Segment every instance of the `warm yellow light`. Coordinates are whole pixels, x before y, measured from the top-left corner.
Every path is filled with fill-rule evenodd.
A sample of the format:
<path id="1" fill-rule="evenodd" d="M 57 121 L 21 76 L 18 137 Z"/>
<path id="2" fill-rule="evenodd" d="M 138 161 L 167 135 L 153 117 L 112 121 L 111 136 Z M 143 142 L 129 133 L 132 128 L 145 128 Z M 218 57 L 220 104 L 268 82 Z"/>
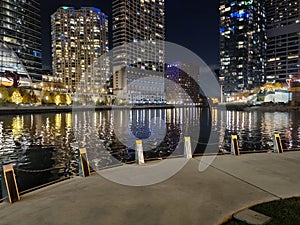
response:
<path id="1" fill-rule="evenodd" d="M 61 98 L 59 94 L 55 96 L 55 104 L 58 105 L 61 103 Z"/>
<path id="2" fill-rule="evenodd" d="M 14 103 L 19 104 L 22 102 L 23 98 L 18 90 L 15 90 L 12 95 L 11 97 L 11 101 Z"/>
<path id="3" fill-rule="evenodd" d="M 66 97 L 66 103 L 67 105 L 71 105 L 72 101 L 71 97 L 69 97 L 71 96 L 67 94 Z"/>

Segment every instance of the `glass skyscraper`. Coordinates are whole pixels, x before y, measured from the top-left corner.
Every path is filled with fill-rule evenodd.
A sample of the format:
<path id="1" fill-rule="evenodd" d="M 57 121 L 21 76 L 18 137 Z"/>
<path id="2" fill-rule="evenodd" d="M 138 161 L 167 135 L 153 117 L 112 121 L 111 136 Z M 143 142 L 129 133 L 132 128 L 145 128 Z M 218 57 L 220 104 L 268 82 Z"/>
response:
<path id="1" fill-rule="evenodd" d="M 84 93 L 99 92 L 109 77 L 107 74 L 109 69 L 107 64 L 110 63 L 106 60 L 101 60 L 101 56 L 108 52 L 108 17 L 101 10 L 93 7 L 83 7 L 76 9 L 73 7 L 64 7 L 59 8 L 51 17 L 52 29 L 52 43 L 53 71 L 54 75 L 62 78 L 64 84 L 69 92 L 79 92 Z"/>
<path id="2" fill-rule="evenodd" d="M 250 90 L 255 87 L 259 86 L 265 82 L 266 52 L 267 45 L 266 44 L 266 28 L 265 1 L 243 0 L 221 0 L 220 5 L 220 71 L 221 81 L 224 86 L 224 92 L 228 93 L 237 92 L 245 90 Z"/>
<path id="3" fill-rule="evenodd" d="M 164 0 L 113 0 L 113 72 L 113 88 L 114 92 L 119 97 L 131 103 L 152 103 L 165 101 L 164 72 L 164 53 L 165 27 L 165 18 L 164 20 L 165 7 Z"/>
<path id="4" fill-rule="evenodd" d="M 284 82 L 290 75 L 294 75 L 299 72 L 300 62 L 300 57 L 299 59 L 300 51 L 300 0 L 267 0 L 266 3 L 267 27 L 268 46 L 267 55 L 267 69 L 266 78 L 268 82 L 277 82 L 275 81 Z"/>
<path id="5" fill-rule="evenodd" d="M 40 7 L 40 1 L 34 0 L 7 0 L 3 1 L 0 1 L 0 39 L 5 42 L 7 46 L 15 51 L 22 63 L 33 80 L 42 80 L 42 65 L 41 60 L 42 56 L 41 51 L 41 30 Z M 18 68 L 11 68 L 11 70 L 18 71 Z"/>

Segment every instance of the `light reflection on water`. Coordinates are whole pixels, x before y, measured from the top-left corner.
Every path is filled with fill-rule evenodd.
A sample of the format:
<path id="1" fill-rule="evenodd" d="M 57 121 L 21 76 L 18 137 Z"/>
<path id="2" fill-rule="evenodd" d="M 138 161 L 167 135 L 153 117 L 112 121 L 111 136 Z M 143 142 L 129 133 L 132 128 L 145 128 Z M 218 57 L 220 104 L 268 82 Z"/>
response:
<path id="1" fill-rule="evenodd" d="M 264 112 L 254 111 L 250 112 L 234 111 L 220 111 L 212 109 L 210 118 L 208 110 L 197 108 L 178 108 L 171 109 L 118 110 L 94 112 L 85 112 L 21 115 L 10 115 L 0 116 L 0 159 L 3 164 L 11 163 L 15 165 L 19 185 L 21 190 L 53 180 L 63 176 L 63 167 L 68 166 L 71 174 L 77 173 L 77 159 L 78 149 L 84 147 L 92 150 L 92 165 L 99 169 L 120 162 L 134 161 L 135 138 L 143 139 L 144 148 L 149 150 L 145 152 L 145 158 L 155 158 L 166 157 L 172 154 L 183 155 L 183 136 L 192 136 L 192 144 L 196 149 L 195 153 L 204 153 L 210 130 L 217 133 L 218 141 L 213 148 L 215 153 L 220 149 L 230 151 L 230 140 L 231 134 L 237 134 L 240 142 L 241 151 L 273 149 L 273 136 L 275 132 L 280 134 L 284 143 L 284 148 L 300 148 L 300 120 L 298 112 Z M 23 172 L 27 170 L 36 171 L 49 168 L 56 168 L 45 172 Z M 200 136 L 194 133 L 195 128 L 200 130 Z"/>

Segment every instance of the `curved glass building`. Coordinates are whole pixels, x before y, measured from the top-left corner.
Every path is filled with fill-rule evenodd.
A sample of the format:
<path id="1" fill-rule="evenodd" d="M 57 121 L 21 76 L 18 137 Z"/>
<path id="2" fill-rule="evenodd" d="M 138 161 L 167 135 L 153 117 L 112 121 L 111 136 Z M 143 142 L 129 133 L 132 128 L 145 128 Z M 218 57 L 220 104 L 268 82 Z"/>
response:
<path id="1" fill-rule="evenodd" d="M 4 0 L 0 2 L 0 39 L 9 45 L 13 49 L 20 59 L 28 72 L 33 79 L 42 81 L 42 64 L 41 60 L 42 56 L 41 51 L 41 28 L 40 1 L 36 0 Z"/>
<path id="2" fill-rule="evenodd" d="M 25 67 L 17 55 L 8 45 L 3 42 L 0 42 L 0 85 L 8 86 L 12 86 L 13 82 L 12 78 L 8 77 L 7 78 L 4 74 L 5 71 L 16 72 L 20 75 L 20 86 L 31 86 L 32 81 Z"/>

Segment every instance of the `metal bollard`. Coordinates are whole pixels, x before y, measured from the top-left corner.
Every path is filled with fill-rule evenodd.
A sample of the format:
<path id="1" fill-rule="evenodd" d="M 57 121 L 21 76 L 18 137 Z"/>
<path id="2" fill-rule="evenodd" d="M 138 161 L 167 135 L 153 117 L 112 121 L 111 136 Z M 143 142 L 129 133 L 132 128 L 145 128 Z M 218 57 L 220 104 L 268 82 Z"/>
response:
<path id="1" fill-rule="evenodd" d="M 238 143 L 238 140 L 237 135 L 232 135 L 231 140 L 231 154 L 234 155 L 239 156 L 240 154 Z"/>
<path id="2" fill-rule="evenodd" d="M 184 150 L 184 157 L 187 159 L 191 159 L 192 157 L 191 142 L 190 137 L 185 137 Z"/>
<path id="3" fill-rule="evenodd" d="M 142 144 L 142 140 L 137 140 L 136 143 L 136 152 L 135 157 L 136 163 L 140 165 L 145 163 L 144 160 L 143 148 Z"/>
<path id="4" fill-rule="evenodd" d="M 79 175 L 85 177 L 90 176 L 90 167 L 87 155 L 87 151 L 84 147 L 83 149 L 80 149 L 79 154 Z"/>
<path id="5" fill-rule="evenodd" d="M 282 142 L 279 134 L 275 134 L 274 137 L 273 141 L 274 145 L 274 152 L 277 153 L 283 153 L 283 151 Z"/>
<path id="6" fill-rule="evenodd" d="M 3 173 L 6 186 L 7 193 L 9 198 L 9 202 L 12 203 L 13 203 L 20 200 L 20 198 L 18 188 L 16 181 L 15 173 L 14 172 L 13 165 L 11 164 L 7 165 L 4 165 L 3 168 Z"/>

